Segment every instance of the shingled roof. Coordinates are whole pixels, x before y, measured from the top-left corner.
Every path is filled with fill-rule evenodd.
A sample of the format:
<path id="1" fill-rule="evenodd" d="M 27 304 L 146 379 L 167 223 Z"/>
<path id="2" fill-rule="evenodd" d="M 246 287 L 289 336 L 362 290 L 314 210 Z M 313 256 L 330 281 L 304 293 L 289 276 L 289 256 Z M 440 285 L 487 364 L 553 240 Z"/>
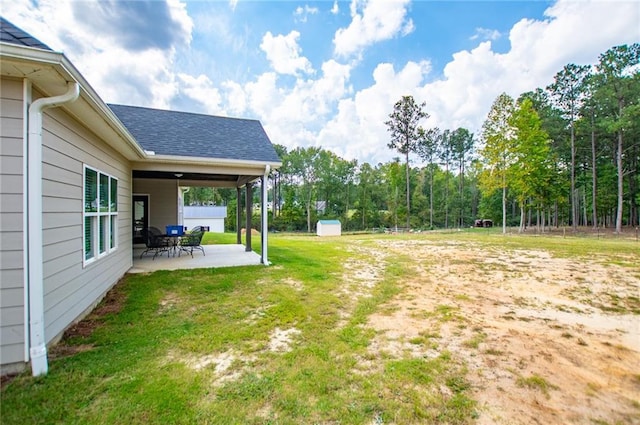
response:
<path id="1" fill-rule="evenodd" d="M 271 142 L 259 121 L 255 120 L 224 117 L 200 114 L 130 106 L 108 104 L 111 109 L 143 148 L 158 155 L 182 156 L 269 162 L 281 162 Z"/>
<path id="2" fill-rule="evenodd" d="M 33 47 L 42 49 L 51 50 L 48 46 L 38 40 L 22 30 L 15 26 L 4 18 L 0 16 L 0 41 L 27 47 Z"/>

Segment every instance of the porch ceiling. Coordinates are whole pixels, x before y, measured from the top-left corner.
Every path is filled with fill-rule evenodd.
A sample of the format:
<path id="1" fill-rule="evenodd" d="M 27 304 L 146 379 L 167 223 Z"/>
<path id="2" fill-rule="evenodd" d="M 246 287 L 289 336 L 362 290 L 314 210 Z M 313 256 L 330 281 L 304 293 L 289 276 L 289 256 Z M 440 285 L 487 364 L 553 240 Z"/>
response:
<path id="1" fill-rule="evenodd" d="M 184 186 L 206 186 L 229 187 L 240 187 L 259 178 L 259 176 L 232 174 L 199 173 L 193 172 L 169 171 L 140 170 L 133 170 L 133 178 L 154 179 L 177 180 Z"/>

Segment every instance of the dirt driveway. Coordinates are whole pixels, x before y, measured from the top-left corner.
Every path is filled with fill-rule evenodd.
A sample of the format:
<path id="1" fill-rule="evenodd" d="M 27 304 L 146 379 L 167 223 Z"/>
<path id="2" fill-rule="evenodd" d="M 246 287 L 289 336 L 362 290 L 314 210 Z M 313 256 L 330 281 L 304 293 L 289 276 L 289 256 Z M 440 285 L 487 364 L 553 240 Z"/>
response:
<path id="1" fill-rule="evenodd" d="M 422 240 L 396 240 L 360 248 L 373 256 L 372 277 L 379 276 L 381 267 L 395 255 L 409 255 L 415 259 L 415 272 L 403 284 L 403 290 L 369 320 L 368 325 L 378 332 L 371 350 L 399 357 L 408 356 L 435 357 L 446 350 L 467 367 L 467 377 L 473 388 L 473 398 L 478 401 L 478 424 L 640 424 L 640 268 L 576 259 L 557 258 L 545 251 L 505 251 L 456 242 L 445 243 Z"/>

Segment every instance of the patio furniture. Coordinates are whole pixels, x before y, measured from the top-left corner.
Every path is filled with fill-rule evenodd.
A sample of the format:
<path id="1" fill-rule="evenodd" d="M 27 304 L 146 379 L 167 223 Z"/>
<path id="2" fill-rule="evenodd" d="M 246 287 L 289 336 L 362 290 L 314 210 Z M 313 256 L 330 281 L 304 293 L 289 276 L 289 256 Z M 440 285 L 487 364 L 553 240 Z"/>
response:
<path id="1" fill-rule="evenodd" d="M 167 225 L 166 228 L 166 235 L 171 236 L 182 236 L 186 230 L 186 227 L 179 225 Z"/>
<path id="2" fill-rule="evenodd" d="M 204 249 L 201 244 L 202 238 L 204 234 L 204 230 L 202 226 L 197 226 L 190 231 L 189 231 L 182 236 L 181 237 L 178 244 L 179 252 L 179 256 L 181 251 L 189 252 L 193 258 L 193 252 L 195 248 L 202 251 L 203 255 L 206 255 Z"/>
<path id="3" fill-rule="evenodd" d="M 169 250 L 170 246 L 169 241 L 164 236 L 160 230 L 154 227 L 149 227 L 141 231 L 146 246 L 146 250 L 141 253 L 140 258 L 142 258 L 146 253 L 150 252 L 154 252 L 153 260 L 161 253 Z"/>

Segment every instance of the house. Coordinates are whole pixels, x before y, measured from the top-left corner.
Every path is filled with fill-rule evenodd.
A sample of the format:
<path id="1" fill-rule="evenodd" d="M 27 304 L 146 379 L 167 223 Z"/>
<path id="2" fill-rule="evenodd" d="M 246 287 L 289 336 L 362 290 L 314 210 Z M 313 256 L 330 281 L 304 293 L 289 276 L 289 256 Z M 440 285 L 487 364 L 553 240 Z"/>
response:
<path id="1" fill-rule="evenodd" d="M 34 375 L 47 374 L 47 346 L 56 341 L 65 329 L 88 313 L 132 266 L 135 226 L 155 226 L 161 228 L 168 224 L 179 224 L 179 199 L 181 186 L 212 186 L 236 188 L 238 197 L 245 196 L 247 223 L 240 224 L 241 210 L 236 211 L 237 228 L 250 228 L 254 182 L 261 182 L 262 200 L 266 200 L 266 181 L 271 170 L 280 166 L 281 162 L 259 121 L 229 118 L 120 105 L 107 105 L 64 54 L 55 51 L 0 17 L 0 316 L 0 373 L 5 374 L 23 369 L 30 363 Z M 267 264 L 266 212 L 261 237 L 261 262 Z M 251 251 L 250 233 L 246 235 L 246 250 Z M 239 230 L 236 242 L 242 243 Z"/>
<path id="2" fill-rule="evenodd" d="M 338 220 L 319 220 L 317 224 L 317 236 L 341 236 L 341 222 Z"/>

